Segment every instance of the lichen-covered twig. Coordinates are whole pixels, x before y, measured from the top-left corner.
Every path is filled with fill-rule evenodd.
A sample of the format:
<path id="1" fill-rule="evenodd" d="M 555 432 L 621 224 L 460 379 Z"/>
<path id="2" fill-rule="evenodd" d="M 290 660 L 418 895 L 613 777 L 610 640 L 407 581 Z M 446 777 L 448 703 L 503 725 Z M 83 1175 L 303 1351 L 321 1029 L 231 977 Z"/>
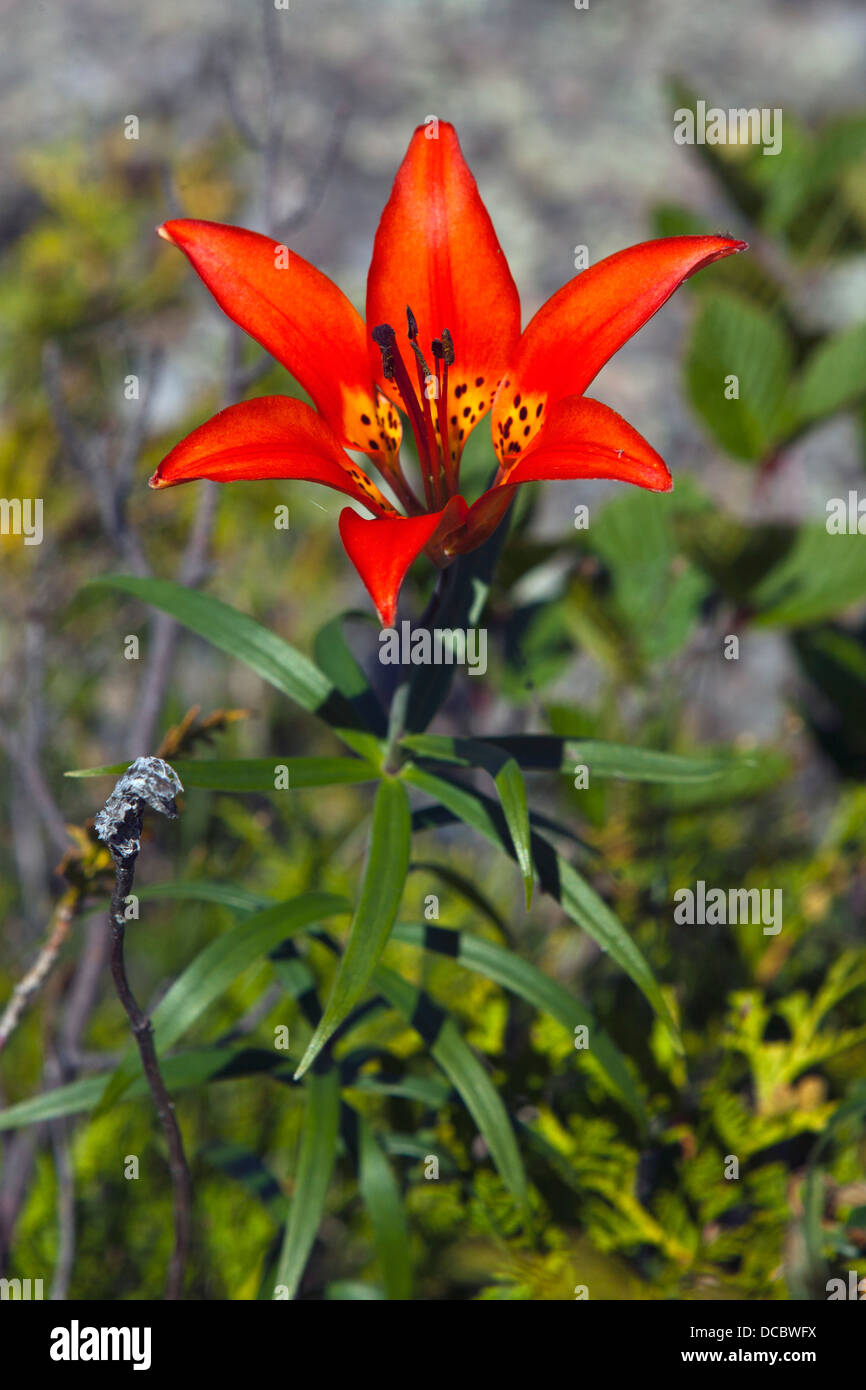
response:
<path id="1" fill-rule="evenodd" d="M 191 1182 L 178 1121 L 159 1068 L 150 1020 L 138 1005 L 127 979 L 124 957 L 126 905 L 133 886 L 136 862 L 140 849 L 144 811 L 149 808 L 174 819 L 177 815 L 176 794 L 184 789 L 171 766 L 159 757 L 139 757 L 120 778 L 95 822 L 96 834 L 108 846 L 115 866 L 115 884 L 110 906 L 111 950 L 111 970 L 117 992 L 129 1019 L 141 1057 L 143 1069 L 166 1138 L 173 1191 L 175 1240 L 166 1285 L 166 1299 L 181 1299 L 190 1240 L 192 1199 Z"/>

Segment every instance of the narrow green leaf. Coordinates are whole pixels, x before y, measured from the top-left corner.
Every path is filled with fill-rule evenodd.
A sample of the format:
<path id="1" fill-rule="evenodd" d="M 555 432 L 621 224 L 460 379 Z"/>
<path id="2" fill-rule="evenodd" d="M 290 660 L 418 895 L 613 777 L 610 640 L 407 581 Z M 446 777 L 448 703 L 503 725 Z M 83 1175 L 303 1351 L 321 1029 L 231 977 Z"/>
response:
<path id="1" fill-rule="evenodd" d="M 339 1083 L 336 1070 L 332 1067 L 322 1073 L 312 1072 L 306 1080 L 307 1105 L 293 1196 L 275 1279 L 276 1288 L 287 1289 L 287 1297 L 294 1300 L 323 1214 L 335 1159 L 340 1105 Z"/>
<path id="2" fill-rule="evenodd" d="M 361 996 L 384 949 L 399 907 L 408 871 L 411 834 L 411 819 L 408 798 L 403 784 L 392 778 L 385 778 L 378 787 L 374 806 L 369 851 L 360 894 L 349 937 L 324 1014 L 296 1073 L 298 1079 L 304 1074 L 327 1041 Z"/>
<path id="3" fill-rule="evenodd" d="M 284 939 L 323 918 L 348 911 L 349 906 L 344 899 L 323 892 L 310 892 L 256 913 L 217 937 L 194 959 L 173 984 L 154 1012 L 152 1019 L 156 1046 L 159 1053 L 168 1051 L 214 1000 L 219 998 L 240 974 Z M 137 1049 L 131 1049 L 110 1079 L 99 1106 L 99 1114 L 117 1100 L 140 1069 L 140 1059 Z"/>
<path id="4" fill-rule="evenodd" d="M 427 996 L 390 969 L 379 965 L 374 977 L 375 986 L 409 1025 L 415 1028 L 428 1046 L 434 1058 L 452 1083 L 466 1106 L 487 1146 L 494 1163 L 520 1210 L 527 1228 L 531 1223 L 526 1176 L 511 1123 L 502 1100 L 486 1072 L 460 1033 L 453 1019 L 438 1008 Z"/>
<path id="5" fill-rule="evenodd" d="M 616 917 L 586 880 L 540 835 L 532 834 L 533 863 L 542 889 L 557 900 L 565 912 L 597 942 L 626 973 L 644 994 L 665 1026 L 677 1051 L 682 1053 L 682 1044 L 677 1027 L 663 994 L 645 958 Z M 413 766 L 403 769 L 403 779 L 427 793 L 509 855 L 514 853 L 500 809 L 478 793 Z"/>
<path id="6" fill-rule="evenodd" d="M 516 859 L 524 882 L 525 898 L 527 909 L 532 905 L 533 874 L 530 844 L 530 820 L 526 788 L 520 768 L 516 760 L 508 756 L 496 742 L 471 739 L 453 739 L 423 734 L 405 737 L 403 745 L 415 751 L 439 748 L 445 760 L 482 767 L 493 779 L 511 837 Z"/>
<path id="7" fill-rule="evenodd" d="M 276 906 L 273 899 L 250 891 L 235 884 L 203 880 L 190 879 L 150 885 L 142 888 L 137 894 L 140 901 L 155 900 L 184 901 L 182 900 L 216 903 L 235 911 L 252 912 L 262 908 Z"/>
<path id="8" fill-rule="evenodd" d="M 518 865 L 524 882 L 525 902 L 527 910 L 531 907 L 533 885 L 533 869 L 531 851 L 531 835 L 526 788 L 519 765 L 513 758 L 507 758 L 495 775 L 494 780 L 511 837 Z"/>
<path id="9" fill-rule="evenodd" d="M 166 1085 L 171 1094 L 220 1080 L 232 1080 L 251 1075 L 270 1074 L 291 1082 L 291 1068 L 286 1059 L 260 1049 L 247 1048 L 237 1049 L 211 1047 L 190 1050 L 162 1060 L 161 1069 Z M 105 1087 L 108 1073 L 101 1073 L 40 1094 L 0 1111 L 0 1132 L 89 1110 L 97 1103 Z M 147 1083 L 142 1074 L 131 1081 L 125 1098 L 136 1099 L 149 1094 Z"/>
<path id="10" fill-rule="evenodd" d="M 568 738 L 549 735 L 527 735 L 503 736 L 492 739 L 465 739 L 425 734 L 403 738 L 402 744 L 419 757 L 467 766 L 480 765 L 484 749 L 495 749 L 514 758 L 523 770 L 558 771 L 571 775 L 576 764 L 586 764 L 591 776 L 660 783 L 697 782 L 722 778 L 732 769 L 730 756 L 687 756 L 601 740 Z"/>
<path id="11" fill-rule="evenodd" d="M 483 975 L 557 1020 L 571 1036 L 577 1026 L 587 1027 L 589 1041 L 588 1052 L 594 1060 L 613 1094 L 624 1103 L 642 1127 L 647 1125 L 647 1115 L 642 1098 L 621 1052 L 593 1015 L 558 983 L 511 951 L 474 934 L 442 928 L 429 923 L 401 923 L 394 924 L 392 939 L 451 957 L 464 967 Z M 586 1052 L 576 1054 L 583 1061 Z"/>
<path id="12" fill-rule="evenodd" d="M 373 781 L 380 776 L 378 769 L 362 759 L 351 757 L 282 757 L 276 754 L 273 758 L 217 761 L 180 761 L 172 764 L 185 787 L 193 786 L 228 791 L 274 791 L 278 774 L 287 778 L 289 790 Z"/>
<path id="13" fill-rule="evenodd" d="M 345 635 L 345 624 L 348 619 L 356 618 L 375 626 L 375 621 L 371 614 L 352 612 L 340 614 L 325 624 L 316 635 L 313 649 L 316 662 L 338 691 L 353 705 L 366 727 L 383 737 L 387 734 L 387 717 L 363 670 L 352 652 Z"/>
<path id="14" fill-rule="evenodd" d="M 377 780 L 381 774 L 377 767 L 360 758 L 340 756 L 285 757 L 275 753 L 272 758 L 219 760 L 179 760 L 171 762 L 185 789 L 195 787 L 213 790 L 241 792 L 273 792 L 277 790 L 295 790 L 332 785 L 360 783 Z M 128 763 L 113 766 L 71 771 L 64 774 L 73 777 L 92 777 L 125 772 Z"/>
<path id="15" fill-rule="evenodd" d="M 128 594 L 162 610 L 218 648 L 246 664 L 262 678 L 302 707 L 335 726 L 358 727 L 360 721 L 355 711 L 318 667 L 298 650 L 248 616 L 211 596 L 164 579 L 141 578 L 125 575 L 107 575 L 91 581 L 88 587 L 109 588 Z"/>
<path id="16" fill-rule="evenodd" d="M 405 1210 L 399 1187 L 389 1162 L 367 1122 L 361 1117 L 359 1124 L 359 1189 L 370 1218 L 387 1296 L 393 1300 L 408 1300 L 411 1296 L 412 1276 L 408 1229 Z"/>

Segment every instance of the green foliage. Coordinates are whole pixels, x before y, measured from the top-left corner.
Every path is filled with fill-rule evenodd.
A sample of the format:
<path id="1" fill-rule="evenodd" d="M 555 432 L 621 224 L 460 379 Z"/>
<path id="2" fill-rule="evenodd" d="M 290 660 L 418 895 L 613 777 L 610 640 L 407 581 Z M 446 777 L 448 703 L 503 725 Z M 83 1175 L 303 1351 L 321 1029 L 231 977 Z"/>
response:
<path id="1" fill-rule="evenodd" d="M 216 532 L 220 561 L 206 591 L 107 572 L 86 530 L 76 542 L 66 592 L 98 572 L 101 602 L 76 602 L 64 616 L 69 655 L 87 647 L 92 665 L 75 680 L 61 663 L 55 694 L 66 713 L 53 772 L 106 758 L 88 713 L 122 634 L 156 607 L 196 635 L 166 715 L 180 718 L 188 691 L 218 690 L 252 706 L 251 724 L 221 730 L 218 749 L 173 761 L 189 794 L 176 832 L 148 843 L 137 888 L 144 920 L 129 927 L 129 954 L 141 999 L 155 999 L 154 1034 L 193 1163 L 198 1241 L 189 1294 L 202 1298 L 394 1299 L 571 1300 L 584 1284 L 593 1298 L 821 1298 L 827 1273 L 864 1259 L 866 956 L 861 937 L 866 821 L 862 711 L 866 682 L 862 537 L 830 536 L 822 525 L 771 523 L 679 478 L 671 498 L 630 491 L 600 505 L 570 551 L 533 539 L 530 494 L 485 548 L 453 565 L 438 620 L 451 627 L 487 623 L 500 704 L 521 704 L 521 733 L 484 738 L 472 729 L 511 727 L 447 667 L 417 673 L 388 712 L 369 621 L 347 612 L 327 527 L 310 525 L 273 540 L 274 485 L 234 491 Z M 799 437 L 866 400 L 863 325 L 818 330 L 802 317 L 798 277 L 863 247 L 866 228 L 862 114 L 810 132 L 787 118 L 783 154 L 706 146 L 699 152 L 756 250 L 691 281 L 695 304 L 682 389 L 736 483 L 772 478 Z M 105 326 L 160 321 L 181 294 L 179 270 L 141 232 L 155 221 L 153 170 L 137 181 L 113 150 L 101 181 L 79 151 L 53 151 L 28 168 L 41 210 L 0 274 L 12 332 L 0 344 L 12 386 L 34 380 L 44 337 L 75 350 L 76 405 L 96 430 L 99 394 L 123 374 Z M 92 1072 L 39 1092 L 40 1015 L 21 1025 L 0 1130 L 59 1120 L 69 1126 L 80 1234 L 73 1297 L 159 1297 L 170 1244 L 171 1196 L 138 1057 L 110 997 L 97 1009 L 87 1042 Z M 767 743 L 707 744 L 687 673 L 722 631 L 755 642 L 770 627 L 807 682 Z M 670 910 L 675 889 L 696 882 L 782 889 L 784 931 L 765 937 L 759 924 L 677 926 Z M 17 1234 L 13 1270 L 50 1269 L 56 1259 L 57 1172 L 43 1152 Z M 44 401 L 29 392 L 2 443 L 2 467 L 41 476 L 54 447 Z M 190 166 L 218 217 L 229 199 L 207 151 Z M 665 234 L 705 230 L 701 214 L 669 203 L 655 213 Z M 103 790 L 94 765 L 64 785 L 88 816 Z M 156 557 L 171 557 L 180 521 L 166 509 L 149 536 Z M 594 674 L 577 699 L 568 679 L 575 651 Z M 542 604 L 525 596 L 552 559 L 559 563 Z M 58 489 L 58 515 L 83 516 L 73 487 Z M 141 1183 L 126 1183 L 116 1155 L 141 1156 Z M 832 782 L 832 796 L 810 817 L 811 788 Z M 188 406 L 194 424 L 213 401 Z"/>

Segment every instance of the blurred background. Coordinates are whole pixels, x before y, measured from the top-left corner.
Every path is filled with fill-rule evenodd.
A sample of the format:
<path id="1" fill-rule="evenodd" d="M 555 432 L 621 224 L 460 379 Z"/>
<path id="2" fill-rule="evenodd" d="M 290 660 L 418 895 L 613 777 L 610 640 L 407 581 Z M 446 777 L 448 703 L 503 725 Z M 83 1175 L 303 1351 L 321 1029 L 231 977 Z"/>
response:
<path id="1" fill-rule="evenodd" d="M 715 792 L 602 783 L 583 793 L 539 775 L 532 792 L 579 829 L 594 878 L 651 961 L 683 1023 L 688 1066 L 671 1054 L 632 985 L 545 899 L 524 913 L 509 871 L 461 834 L 430 835 L 410 882 L 416 916 L 432 891 L 446 924 L 491 933 L 588 1000 L 630 1060 L 653 1122 L 642 1134 L 575 1057 L 569 1035 L 484 980 L 389 949 L 455 1012 L 498 1083 L 526 1148 L 543 1237 L 529 1248 L 467 1116 L 452 1098 L 379 1101 L 409 1214 L 416 1297 L 559 1299 L 587 1281 L 594 1297 L 823 1298 L 828 1277 L 866 1264 L 866 944 L 866 732 L 866 539 L 827 532 L 827 502 L 866 491 L 866 11 L 855 2 L 632 0 L 461 0 L 292 1 L 285 11 L 259 0 L 53 5 L 0 0 L 6 44 L 0 59 L 0 497 L 44 499 L 43 543 L 0 534 L 0 913 L 0 1009 L 37 957 L 64 893 L 95 869 L 87 825 L 111 783 L 66 780 L 63 773 L 153 752 L 194 706 L 201 714 L 166 746 L 245 757 L 332 750 L 328 737 L 245 671 L 142 606 L 81 587 L 109 571 L 165 576 L 208 588 L 311 653 L 323 625 L 368 600 L 336 540 L 337 495 L 300 485 L 193 486 L 154 495 L 145 481 L 169 446 L 223 405 L 252 395 L 301 391 L 221 316 L 183 258 L 154 235 L 169 214 L 233 221 L 279 237 L 331 276 L 360 307 L 375 225 L 413 128 L 431 114 L 454 122 L 519 287 L 525 319 L 574 272 L 578 246 L 594 261 L 649 236 L 716 230 L 749 240 L 751 252 L 702 271 L 605 367 L 589 392 L 622 413 L 663 454 L 677 485 L 665 498 L 600 483 L 544 485 L 522 499 L 489 608 L 491 666 L 487 679 L 458 682 L 438 728 L 462 732 L 549 731 L 688 752 L 709 747 L 754 752 L 751 770 Z M 170 1190 L 147 1104 L 138 1099 L 89 1121 L 0 1119 L 0 1274 L 44 1278 L 56 1297 L 158 1297 L 170 1241 Z M 197 1191 L 196 1298 L 257 1298 L 294 1171 L 299 1120 L 288 1088 L 255 1078 L 200 1089 L 180 1102 Z M 279 897 L 310 887 L 354 891 L 368 794 L 347 787 L 279 799 L 190 791 L 179 826 L 158 829 L 146 853 L 149 879 L 227 878 Z M 55 970 L 0 1052 L 0 1102 L 8 1108 L 111 1065 L 125 1048 L 125 1023 L 107 983 L 104 905 L 91 879 L 77 903 Z M 348 1167 L 335 1183 L 302 1293 L 309 1297 L 381 1297 L 370 1227 Z M 128 944 L 135 991 L 149 1004 L 231 917 L 224 907 L 152 902 Z M 784 929 L 674 926 L 672 893 L 697 881 L 784 890 Z M 674 143 L 675 110 L 709 106 L 782 108 L 783 150 Z M 201 1021 L 190 1041 L 269 1038 L 280 1008 L 265 963 L 249 971 Z M 412 1074 L 431 1068 L 418 1039 L 392 1021 L 370 1023 L 370 1040 Z M 489 435 L 480 427 L 466 457 L 478 488 L 490 468 Z M 375 629 L 361 616 L 349 625 L 359 659 L 375 666 Z M 430 1143 L 451 1157 L 439 1185 L 418 1180 Z M 408 613 L 423 608 L 431 577 L 419 566 L 406 590 Z M 123 1157 L 149 1154 L 134 1192 L 123 1179 Z M 721 1179 L 727 1154 L 740 1156 L 740 1182 Z M 274 529 L 274 506 L 290 503 L 290 530 Z M 591 507 L 587 531 L 571 523 L 580 502 Z M 483 913 L 458 885 L 483 889 Z"/>

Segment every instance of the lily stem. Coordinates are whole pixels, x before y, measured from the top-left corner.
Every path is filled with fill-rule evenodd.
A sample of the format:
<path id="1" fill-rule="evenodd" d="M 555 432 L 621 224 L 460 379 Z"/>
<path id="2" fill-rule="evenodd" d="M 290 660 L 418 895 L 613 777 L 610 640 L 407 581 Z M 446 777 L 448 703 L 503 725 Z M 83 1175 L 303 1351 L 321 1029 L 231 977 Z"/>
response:
<path id="1" fill-rule="evenodd" d="M 140 1054 L 144 1073 L 167 1141 L 174 1206 L 174 1246 L 168 1272 L 165 1298 L 178 1301 L 183 1295 L 184 1277 L 190 1242 L 192 1197 L 191 1180 L 177 1118 L 159 1067 L 150 1019 L 141 1011 L 129 984 L 124 963 L 125 907 L 133 886 L 136 855 L 115 858 L 115 884 L 110 907 L 111 947 L 111 970 L 118 996 L 127 1014 Z"/>

